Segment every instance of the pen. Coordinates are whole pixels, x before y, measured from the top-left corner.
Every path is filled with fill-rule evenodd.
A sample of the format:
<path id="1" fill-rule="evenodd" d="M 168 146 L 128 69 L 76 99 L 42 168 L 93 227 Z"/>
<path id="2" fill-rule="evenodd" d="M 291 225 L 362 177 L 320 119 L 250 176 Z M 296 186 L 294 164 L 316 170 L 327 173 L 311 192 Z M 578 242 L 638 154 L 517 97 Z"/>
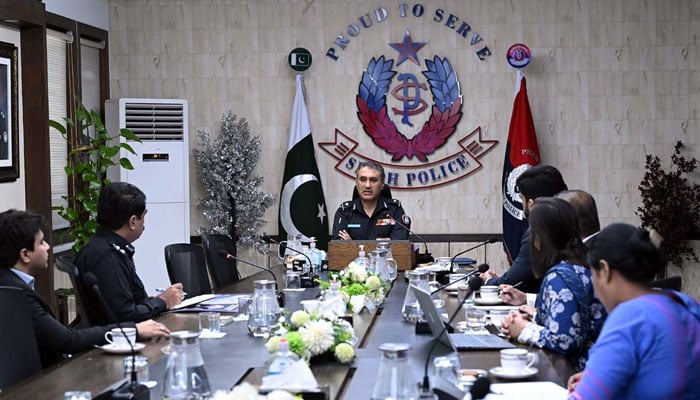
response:
<path id="1" fill-rule="evenodd" d="M 155 291 L 160 294 L 161 293 L 163 293 L 167 290 L 163 288 L 156 288 Z M 186 296 L 187 296 L 187 293 L 183 291 L 183 295 Z"/>
<path id="2" fill-rule="evenodd" d="M 513 285 L 512 284 L 512 288 L 516 288 L 524 283 L 523 281 L 520 281 Z M 502 290 L 499 286 L 498 295 L 500 296 L 502 294 Z"/>

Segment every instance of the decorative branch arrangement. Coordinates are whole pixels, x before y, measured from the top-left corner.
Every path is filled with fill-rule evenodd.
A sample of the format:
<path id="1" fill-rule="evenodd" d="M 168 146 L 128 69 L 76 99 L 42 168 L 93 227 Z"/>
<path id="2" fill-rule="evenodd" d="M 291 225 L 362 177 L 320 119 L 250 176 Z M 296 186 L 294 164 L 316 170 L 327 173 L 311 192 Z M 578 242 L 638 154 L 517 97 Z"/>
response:
<path id="1" fill-rule="evenodd" d="M 197 203 L 210 226 L 198 228 L 198 233 L 203 234 L 211 233 L 228 235 L 236 240 L 254 237 L 261 226 L 266 222 L 262 218 L 266 209 L 274 203 L 274 196 L 259 190 L 264 177 L 252 174 L 260 157 L 260 136 L 251 137 L 250 128 L 245 119 L 239 119 L 230 112 L 222 117 L 221 134 L 213 142 L 209 133 L 198 130 L 199 148 L 194 150 L 194 157 L 200 169 L 200 179 L 204 187 L 204 195 Z M 235 224 L 235 233 L 231 228 Z"/>
<path id="2" fill-rule="evenodd" d="M 687 240 L 690 234 L 700 232 L 700 185 L 689 180 L 689 176 L 697 169 L 697 160 L 693 158 L 689 160 L 680 154 L 684 144 L 679 140 L 674 148 L 674 152 L 671 157 L 672 165 L 668 172 L 661 168 L 661 161 L 658 156 L 647 155 L 645 168 L 646 172 L 638 188 L 642 199 L 642 205 L 638 208 L 636 214 L 641 218 L 642 227 L 655 229 L 664 237 L 664 244 L 669 254 L 669 260 L 679 267 L 684 260 L 700 262 L 700 259 Z"/>

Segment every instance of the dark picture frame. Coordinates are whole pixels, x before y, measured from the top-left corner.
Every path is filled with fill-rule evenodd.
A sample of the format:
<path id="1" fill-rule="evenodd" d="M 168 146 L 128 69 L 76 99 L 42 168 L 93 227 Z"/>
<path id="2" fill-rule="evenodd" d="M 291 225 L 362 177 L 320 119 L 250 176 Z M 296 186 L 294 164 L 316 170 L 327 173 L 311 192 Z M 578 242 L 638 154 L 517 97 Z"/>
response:
<path id="1" fill-rule="evenodd" d="M 17 76 L 18 50 L 16 46 L 10 43 L 0 42 L 0 182 L 16 181 L 19 177 L 19 148 L 18 99 L 18 81 Z"/>

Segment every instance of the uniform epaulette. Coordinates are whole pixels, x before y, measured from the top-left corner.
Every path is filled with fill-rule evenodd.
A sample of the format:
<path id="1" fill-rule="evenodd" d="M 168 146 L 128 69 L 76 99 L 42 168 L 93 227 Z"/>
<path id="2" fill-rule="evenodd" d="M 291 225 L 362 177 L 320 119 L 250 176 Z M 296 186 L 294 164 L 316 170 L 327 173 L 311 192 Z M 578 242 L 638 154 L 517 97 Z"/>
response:
<path id="1" fill-rule="evenodd" d="M 339 209 L 340 210 L 346 211 L 351 209 L 352 207 L 353 202 L 351 201 L 347 201 L 340 204 Z"/>
<path id="2" fill-rule="evenodd" d="M 401 207 L 401 203 L 400 200 L 396 199 L 390 199 L 389 202 L 389 204 L 391 204 L 397 207 Z"/>

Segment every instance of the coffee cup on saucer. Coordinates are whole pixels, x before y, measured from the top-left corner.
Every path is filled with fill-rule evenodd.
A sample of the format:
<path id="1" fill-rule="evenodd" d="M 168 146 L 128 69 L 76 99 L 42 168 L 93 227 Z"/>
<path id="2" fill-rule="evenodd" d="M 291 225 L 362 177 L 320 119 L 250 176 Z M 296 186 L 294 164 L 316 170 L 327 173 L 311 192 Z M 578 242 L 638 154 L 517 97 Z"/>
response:
<path id="1" fill-rule="evenodd" d="M 482 299 L 486 301 L 495 301 L 499 298 L 498 295 L 499 295 L 498 290 L 498 286 L 491 285 L 487 285 L 485 286 L 481 286 L 480 290 L 481 298 Z"/>
<path id="2" fill-rule="evenodd" d="M 110 343 L 110 345 L 116 348 L 123 349 L 129 348 L 136 343 L 136 328 L 123 328 L 123 333 L 121 328 L 114 328 L 107 332 L 106 332 L 104 336 L 106 341 Z"/>
<path id="3" fill-rule="evenodd" d="M 436 262 L 442 269 L 447 270 L 451 269 L 451 257 L 437 257 Z"/>
<path id="4" fill-rule="evenodd" d="M 515 373 L 520 372 L 532 366 L 538 359 L 537 354 L 528 352 L 528 349 L 518 348 L 511 348 L 509 349 L 504 349 L 500 351 L 500 356 L 501 368 L 505 371 L 509 371 Z"/>

